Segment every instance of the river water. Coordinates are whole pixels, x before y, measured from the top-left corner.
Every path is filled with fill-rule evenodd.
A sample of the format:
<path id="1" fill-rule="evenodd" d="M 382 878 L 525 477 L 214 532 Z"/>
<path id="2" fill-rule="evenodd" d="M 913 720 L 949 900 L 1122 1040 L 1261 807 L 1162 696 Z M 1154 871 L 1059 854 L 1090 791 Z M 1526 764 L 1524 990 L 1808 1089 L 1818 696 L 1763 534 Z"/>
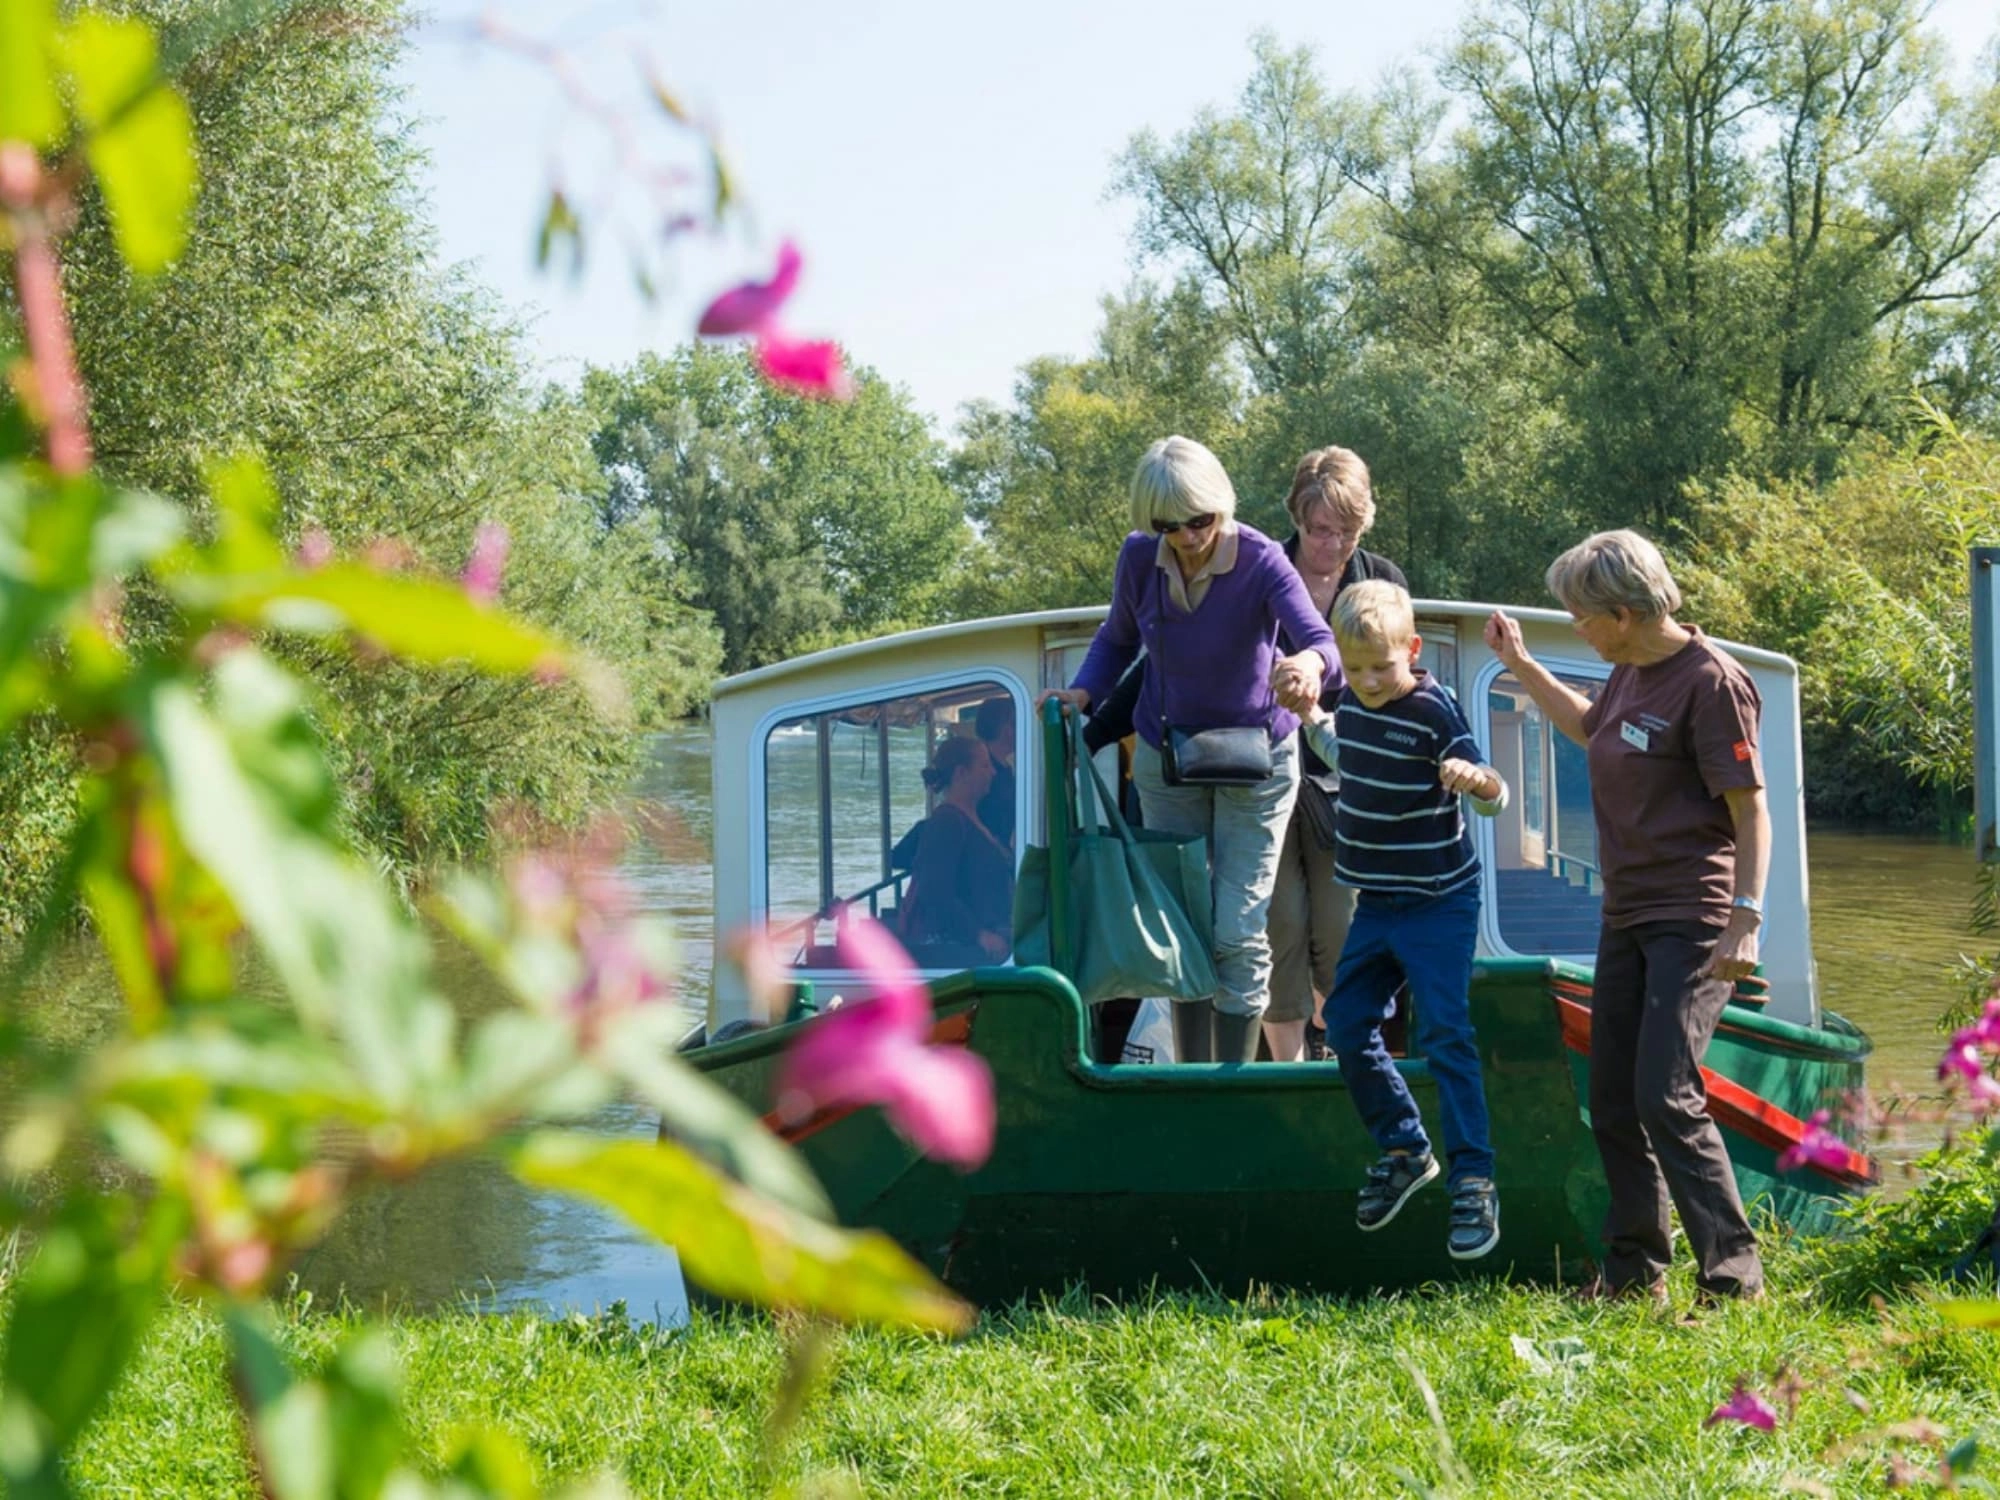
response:
<path id="1" fill-rule="evenodd" d="M 498 1169 L 477 1162 L 450 1164 L 351 1208 L 324 1243 L 298 1267 L 299 1285 L 323 1303 L 343 1295 L 366 1304 L 421 1310 L 473 1302 L 493 1308 L 528 1305 L 588 1312 L 622 1302 L 633 1316 L 673 1322 L 685 1316 L 686 1300 L 673 1254 L 643 1241 L 609 1214 L 569 1199 L 528 1191 Z M 1869 1082 L 1876 1095 L 1927 1091 L 1941 1046 L 1935 1017 L 1960 991 L 1951 971 L 1961 955 L 1983 951 L 1969 923 L 1975 863 L 1968 847 L 1906 834 L 1827 829 L 1809 833 L 1811 907 L 1822 1002 L 1868 1031 L 1875 1043 Z M 672 836 L 630 849 L 624 867 L 646 906 L 673 922 L 683 945 L 687 993 L 705 995 L 711 967 L 709 737 L 705 726 L 674 729 L 653 738 L 637 794 L 668 810 Z M 68 954 L 55 967 L 61 990 L 72 996 L 103 977 L 93 959 Z M 615 1108 L 597 1122 L 606 1133 L 650 1136 L 654 1122 L 636 1110 Z M 1888 1160 L 1906 1159 L 1924 1143 L 1919 1139 L 1881 1143 Z"/>

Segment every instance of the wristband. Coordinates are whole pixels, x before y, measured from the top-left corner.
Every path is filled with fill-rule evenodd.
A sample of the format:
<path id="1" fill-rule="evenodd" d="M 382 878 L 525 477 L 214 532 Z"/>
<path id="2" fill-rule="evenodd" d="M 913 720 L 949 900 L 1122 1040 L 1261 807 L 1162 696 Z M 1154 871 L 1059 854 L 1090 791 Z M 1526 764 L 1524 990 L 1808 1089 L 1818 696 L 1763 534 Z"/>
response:
<path id="1" fill-rule="evenodd" d="M 1745 910 L 1755 915 L 1761 919 L 1764 914 L 1764 907 L 1762 901 L 1756 897 L 1745 895 L 1736 895 L 1731 904 L 1733 909 Z"/>

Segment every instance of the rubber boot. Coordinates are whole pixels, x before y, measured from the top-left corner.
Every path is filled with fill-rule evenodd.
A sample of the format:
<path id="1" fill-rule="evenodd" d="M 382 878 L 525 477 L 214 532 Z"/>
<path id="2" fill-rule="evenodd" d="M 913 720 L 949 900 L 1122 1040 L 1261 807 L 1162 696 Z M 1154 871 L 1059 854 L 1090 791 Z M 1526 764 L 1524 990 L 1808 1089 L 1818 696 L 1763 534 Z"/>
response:
<path id="1" fill-rule="evenodd" d="M 1228 1064 L 1240 1064 L 1255 1062 L 1261 1035 L 1261 1015 L 1229 1013 L 1216 1010 L 1214 1021 L 1214 1056 L 1216 1061 Z"/>
<path id="2" fill-rule="evenodd" d="M 1213 1029 L 1215 1013 L 1211 1001 L 1176 1002 L 1172 1008 L 1176 1061 L 1186 1063 L 1209 1062 L 1215 1059 Z"/>

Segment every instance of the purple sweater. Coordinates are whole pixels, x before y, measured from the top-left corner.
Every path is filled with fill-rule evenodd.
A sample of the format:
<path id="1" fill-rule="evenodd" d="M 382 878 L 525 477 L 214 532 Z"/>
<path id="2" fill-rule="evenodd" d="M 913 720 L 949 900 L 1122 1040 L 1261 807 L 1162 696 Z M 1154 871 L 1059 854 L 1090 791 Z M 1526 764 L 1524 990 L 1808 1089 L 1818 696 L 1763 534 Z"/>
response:
<path id="1" fill-rule="evenodd" d="M 1140 532 L 1127 537 L 1117 560 L 1112 604 L 1072 685 L 1088 691 L 1093 703 L 1102 702 L 1144 645 L 1166 672 L 1147 670 L 1134 712 L 1134 729 L 1149 745 L 1160 746 L 1163 714 L 1181 729 L 1261 724 L 1276 741 L 1295 732 L 1298 718 L 1277 704 L 1268 686 L 1282 630 L 1297 649 L 1315 648 L 1327 664 L 1327 684 L 1341 682 L 1334 637 L 1279 543 L 1252 528 L 1238 524 L 1238 555 L 1231 571 L 1213 575 L 1201 604 L 1191 615 L 1172 602 L 1164 572 L 1157 566 L 1157 538 Z"/>

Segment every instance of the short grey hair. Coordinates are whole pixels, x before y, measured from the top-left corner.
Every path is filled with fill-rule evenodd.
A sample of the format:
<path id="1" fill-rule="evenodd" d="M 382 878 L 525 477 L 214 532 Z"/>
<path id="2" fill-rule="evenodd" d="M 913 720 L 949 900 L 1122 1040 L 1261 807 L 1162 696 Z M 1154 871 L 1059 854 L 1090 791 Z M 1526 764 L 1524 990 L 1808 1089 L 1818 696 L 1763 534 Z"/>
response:
<path id="1" fill-rule="evenodd" d="M 1183 522 L 1196 515 L 1216 513 L 1224 522 L 1234 519 L 1237 495 L 1225 470 L 1214 454 L 1199 442 L 1177 435 L 1153 443 L 1139 461 L 1130 486 L 1130 513 L 1133 530 L 1150 531 L 1155 521 Z"/>
<path id="2" fill-rule="evenodd" d="M 1594 534 L 1563 553 L 1548 568 L 1545 581 L 1550 592 L 1574 615 L 1610 615 L 1621 609 L 1630 611 L 1643 620 L 1658 620 L 1681 608 L 1683 599 L 1658 548 L 1644 536 L 1627 528 Z"/>

